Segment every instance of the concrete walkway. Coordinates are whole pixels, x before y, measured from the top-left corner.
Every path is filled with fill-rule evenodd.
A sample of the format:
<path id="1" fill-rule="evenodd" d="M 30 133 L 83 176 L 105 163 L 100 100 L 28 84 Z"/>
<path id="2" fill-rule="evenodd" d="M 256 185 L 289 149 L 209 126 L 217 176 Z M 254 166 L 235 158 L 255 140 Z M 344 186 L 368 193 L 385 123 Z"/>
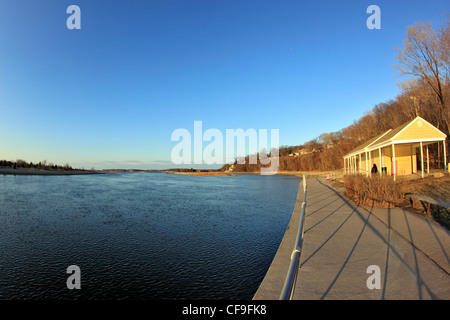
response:
<path id="1" fill-rule="evenodd" d="M 337 190 L 333 188 L 322 178 L 312 178 L 307 180 L 308 184 L 304 240 L 300 269 L 295 289 L 294 298 L 299 300 L 342 299 L 362 299 L 366 300 L 399 299 L 415 300 L 428 299 L 450 300 L 450 232 L 436 222 L 400 208 L 383 209 L 358 207 L 354 202 L 347 199 Z M 254 296 L 255 300 L 265 299 L 278 300 L 283 285 L 298 227 L 303 191 L 300 185 L 296 206 L 290 222 L 278 251 L 260 287 Z M 366 282 L 373 272 L 367 273 L 368 266 L 377 265 L 380 271 L 380 289 L 368 289 Z"/>

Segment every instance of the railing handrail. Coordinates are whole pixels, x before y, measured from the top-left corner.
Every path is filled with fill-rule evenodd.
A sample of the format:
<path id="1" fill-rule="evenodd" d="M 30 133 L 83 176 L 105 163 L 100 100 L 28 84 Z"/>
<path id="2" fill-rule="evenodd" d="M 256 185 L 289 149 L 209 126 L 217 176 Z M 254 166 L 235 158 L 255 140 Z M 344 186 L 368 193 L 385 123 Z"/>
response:
<path id="1" fill-rule="evenodd" d="M 280 300 L 291 300 L 294 293 L 294 289 L 298 274 L 299 269 L 299 265 L 302 247 L 303 241 L 303 225 L 305 216 L 307 187 L 305 174 L 303 177 L 303 189 L 304 193 L 301 213 L 299 226 L 296 240 L 294 248 L 291 255 L 291 260 L 288 271 L 282 291 L 280 296 Z"/>

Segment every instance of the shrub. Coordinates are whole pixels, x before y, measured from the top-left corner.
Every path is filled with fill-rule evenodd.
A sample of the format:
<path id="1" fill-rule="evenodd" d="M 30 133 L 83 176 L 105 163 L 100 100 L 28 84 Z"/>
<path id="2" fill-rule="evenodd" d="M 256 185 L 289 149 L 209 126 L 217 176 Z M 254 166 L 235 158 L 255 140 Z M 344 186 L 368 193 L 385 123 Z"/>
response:
<path id="1" fill-rule="evenodd" d="M 397 205 L 401 204 L 405 198 L 405 184 L 403 180 L 398 178 L 394 181 L 393 177 L 382 177 L 378 175 L 368 176 L 357 174 L 355 175 L 346 175 L 344 179 L 345 195 L 350 198 L 354 199 L 359 205 L 377 205 L 375 206 Z"/>

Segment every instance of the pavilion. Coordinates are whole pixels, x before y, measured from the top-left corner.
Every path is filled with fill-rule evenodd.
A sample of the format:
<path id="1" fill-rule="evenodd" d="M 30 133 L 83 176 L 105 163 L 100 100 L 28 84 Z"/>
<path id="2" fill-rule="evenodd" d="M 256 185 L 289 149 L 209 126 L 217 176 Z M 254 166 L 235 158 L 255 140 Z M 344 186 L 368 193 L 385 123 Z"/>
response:
<path id="1" fill-rule="evenodd" d="M 438 129 L 419 116 L 414 119 L 394 129 L 391 129 L 373 138 L 344 156 L 344 164 L 345 174 L 353 173 L 357 173 L 370 175 L 373 165 L 377 165 L 377 172 L 381 175 L 389 175 L 394 176 L 418 173 L 419 165 L 422 177 L 424 177 L 424 152 L 426 155 L 426 170 L 429 174 L 429 156 L 428 145 L 436 143 L 443 143 L 444 168 L 444 172 L 447 172 L 446 151 L 446 135 Z M 417 157 L 420 157 L 420 162 L 417 161 Z"/>

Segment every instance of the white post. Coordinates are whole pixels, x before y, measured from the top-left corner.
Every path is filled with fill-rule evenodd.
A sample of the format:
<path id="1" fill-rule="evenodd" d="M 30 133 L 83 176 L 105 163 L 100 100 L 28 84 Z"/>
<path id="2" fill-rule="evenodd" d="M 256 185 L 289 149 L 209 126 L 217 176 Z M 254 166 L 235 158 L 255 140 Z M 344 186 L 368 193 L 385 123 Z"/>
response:
<path id="1" fill-rule="evenodd" d="M 352 155 L 351 160 L 351 168 L 353 175 L 354 173 L 354 158 Z"/>
<path id="2" fill-rule="evenodd" d="M 369 176 L 368 163 L 368 154 L 366 150 L 365 154 L 365 158 L 366 170 L 366 175 Z"/>
<path id="3" fill-rule="evenodd" d="M 347 160 L 348 170 L 348 174 L 351 174 L 351 160 L 350 156 Z"/>
<path id="4" fill-rule="evenodd" d="M 438 156 L 437 157 L 438 161 L 438 165 L 439 167 L 440 159 L 440 151 L 439 142 L 437 146 Z"/>
<path id="5" fill-rule="evenodd" d="M 428 144 L 426 145 L 427 159 L 427 172 L 429 175 L 429 153 Z"/>
<path id="6" fill-rule="evenodd" d="M 352 155 L 351 160 L 351 168 L 353 174 L 354 172 L 354 159 Z"/>
<path id="7" fill-rule="evenodd" d="M 349 174 L 353 173 L 352 172 L 352 168 L 351 170 L 352 162 L 351 157 L 348 158 L 348 162 Z"/>
<path id="8" fill-rule="evenodd" d="M 353 175 L 353 156 L 351 156 L 350 159 L 350 171 Z"/>
<path id="9" fill-rule="evenodd" d="M 361 152 L 359 155 L 359 173 L 361 173 L 361 168 L 362 170 L 361 165 Z"/>
<path id="10" fill-rule="evenodd" d="M 396 178 L 396 174 L 397 174 L 396 170 L 395 157 L 395 147 L 393 143 L 392 145 L 392 149 L 393 163 L 393 167 L 392 171 L 394 176 L 394 181 Z"/>
<path id="11" fill-rule="evenodd" d="M 381 148 L 379 148 L 379 168 L 380 166 L 379 171 L 380 176 L 382 176 L 382 161 L 381 152 Z"/>
<path id="12" fill-rule="evenodd" d="M 420 145 L 421 157 L 421 173 L 423 179 L 424 177 L 424 168 L 423 153 L 423 145 L 422 141 L 420 141 Z"/>
<path id="13" fill-rule="evenodd" d="M 444 163 L 444 172 L 448 172 L 447 166 L 446 151 L 446 142 L 447 141 L 443 140 L 443 147 Z"/>

